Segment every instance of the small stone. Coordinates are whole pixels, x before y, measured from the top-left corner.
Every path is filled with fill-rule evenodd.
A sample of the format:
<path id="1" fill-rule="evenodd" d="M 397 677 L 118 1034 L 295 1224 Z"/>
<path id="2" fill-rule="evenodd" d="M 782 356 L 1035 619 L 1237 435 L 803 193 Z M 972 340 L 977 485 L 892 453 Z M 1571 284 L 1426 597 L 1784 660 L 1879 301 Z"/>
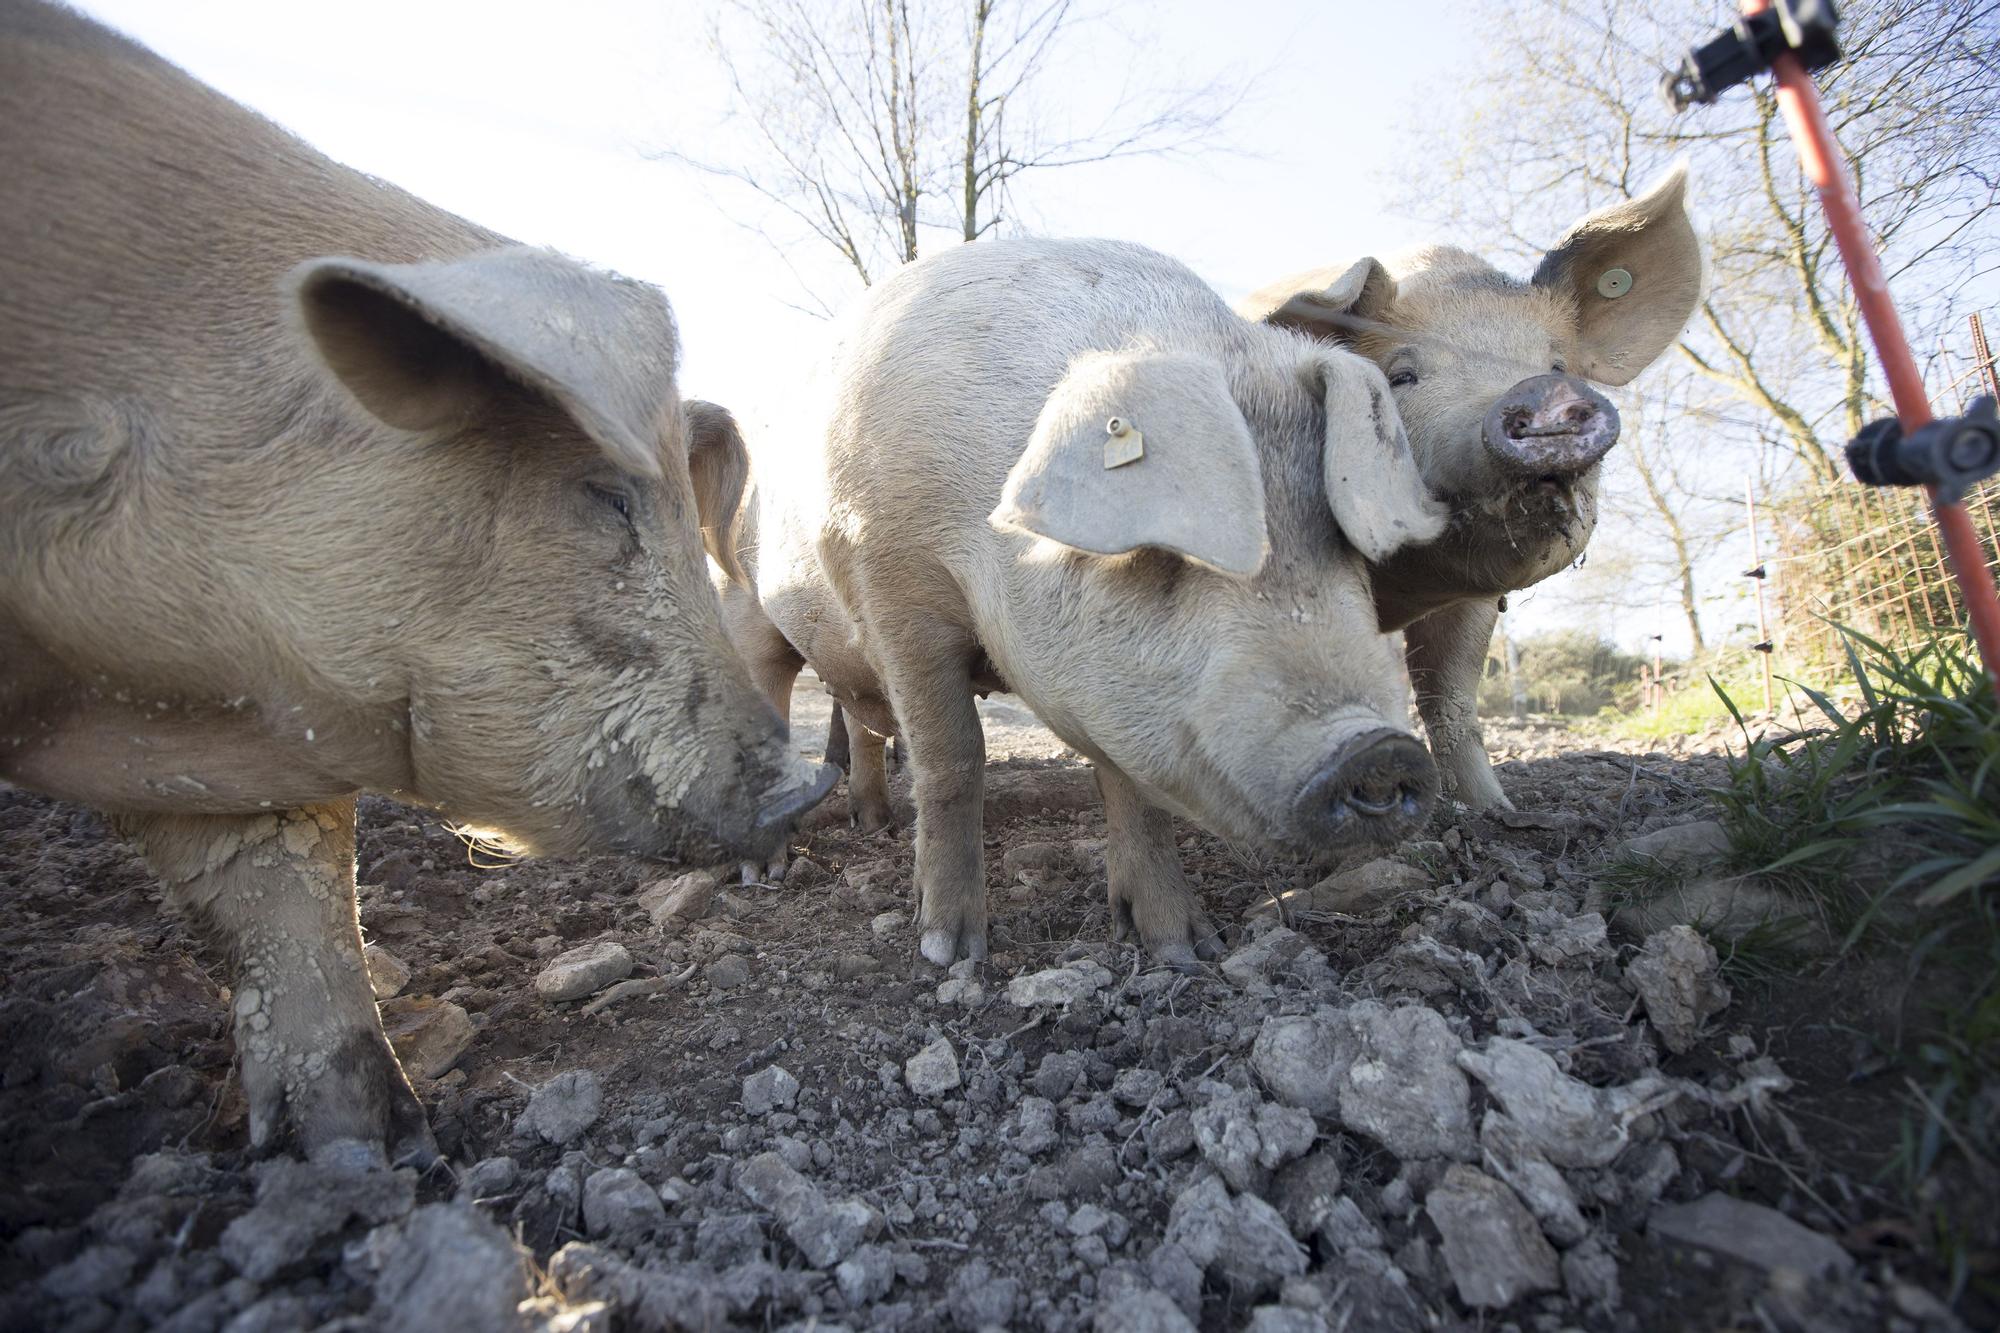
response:
<path id="1" fill-rule="evenodd" d="M 908 913 L 893 909 L 876 914 L 870 921 L 870 931 L 878 939 L 887 938 L 894 935 L 908 923 Z"/>
<path id="2" fill-rule="evenodd" d="M 1086 1203 L 1069 1215 L 1064 1225 L 1069 1234 L 1074 1237 L 1093 1235 L 1105 1229 L 1110 1224 L 1110 1215 L 1096 1204 Z"/>
<path id="3" fill-rule="evenodd" d="M 1719 1193 L 1711 1193 L 1691 1202 L 1657 1207 L 1648 1219 L 1646 1231 L 1651 1238 L 1705 1249 L 1769 1272 L 1783 1268 L 1822 1278 L 1845 1275 L 1854 1269 L 1854 1259 L 1833 1239 L 1804 1226 L 1772 1208 Z"/>
<path id="4" fill-rule="evenodd" d="M 410 1072 L 424 1078 L 437 1078 L 446 1072 L 471 1046 L 477 1032 L 467 1012 L 457 1004 L 428 996 L 401 996 L 379 1004 L 383 1028 L 400 1063 Z"/>
<path id="5" fill-rule="evenodd" d="M 984 986 L 975 978 L 948 977 L 938 988 L 936 998 L 940 1004 L 955 1004 L 970 1008 L 976 1008 L 984 1003 L 986 997 Z"/>
<path id="6" fill-rule="evenodd" d="M 1148 1149 L 1158 1162 L 1167 1162 L 1175 1160 L 1193 1150 L 1196 1144 L 1191 1114 L 1185 1110 L 1177 1110 L 1152 1123 L 1145 1132 Z"/>
<path id="7" fill-rule="evenodd" d="M 631 975 L 635 965 L 633 957 L 624 945 L 616 941 L 604 940 L 575 948 L 557 956 L 534 978 L 535 993 L 545 1001 L 558 1002 L 583 998 Z"/>
<path id="8" fill-rule="evenodd" d="M 402 1223 L 377 1228 L 349 1251 L 350 1259 L 373 1271 L 374 1306 L 360 1326 L 389 1333 L 422 1333 L 443 1328 L 497 1332 L 521 1327 L 520 1303 L 530 1298 L 530 1256 L 491 1219 L 464 1205 L 430 1204 L 416 1210 Z M 317 1324 L 317 1317 L 305 1320 L 306 1327 Z"/>
<path id="9" fill-rule="evenodd" d="M 1175 1197 L 1162 1244 L 1176 1246 L 1241 1298 L 1254 1299 L 1276 1289 L 1284 1279 L 1306 1272 L 1306 1251 L 1293 1239 L 1282 1217 L 1267 1203 L 1253 1195 L 1232 1196 L 1217 1176 L 1204 1174 Z"/>
<path id="10" fill-rule="evenodd" d="M 597 1121 L 603 1109 L 603 1090 L 597 1075 L 586 1068 L 559 1073 L 536 1089 L 515 1124 L 516 1134 L 562 1145 L 571 1142 Z"/>
<path id="11" fill-rule="evenodd" d="M 401 993 L 411 975 L 410 968 L 394 955 L 375 943 L 364 946 L 364 957 L 368 970 L 372 992 L 378 1001 L 392 998 Z"/>
<path id="12" fill-rule="evenodd" d="M 1524 1296 L 1559 1289 L 1558 1259 L 1528 1211 L 1504 1184 L 1469 1166 L 1454 1163 L 1425 1201 L 1425 1209 L 1441 1235 L 1444 1260 L 1460 1299 L 1468 1305 L 1488 1309 L 1503 1309 Z"/>
<path id="13" fill-rule="evenodd" d="M 910 1057 L 904 1064 L 904 1080 L 909 1089 L 918 1096 L 930 1098 L 940 1097 L 961 1086 L 961 1075 L 956 1057 L 949 1039 L 939 1038 Z"/>
<path id="14" fill-rule="evenodd" d="M 1729 855 L 1731 844 L 1727 830 L 1718 820 L 1702 820 L 1663 828 L 1626 840 L 1612 854 L 1616 860 L 1649 862 L 1670 870 L 1685 871 L 1702 871 L 1718 865 Z"/>
<path id="15" fill-rule="evenodd" d="M 319 1240 L 338 1233 L 353 1219 L 375 1226 L 408 1214 L 414 1201 L 415 1173 L 275 1159 L 254 1169 L 257 1176 L 256 1205 L 233 1220 L 222 1232 L 215 1249 L 251 1282 L 262 1284 L 308 1257 Z"/>
<path id="16" fill-rule="evenodd" d="M 1325 969 L 1325 956 L 1294 931 L 1279 925 L 1265 931 L 1250 942 L 1240 947 L 1222 961 L 1220 969 L 1224 976 L 1253 995 L 1266 995 L 1272 993 L 1274 981 L 1296 971 L 1319 972 Z"/>
<path id="17" fill-rule="evenodd" d="M 698 1222 L 694 1240 L 694 1252 L 697 1259 L 717 1269 L 758 1261 L 762 1256 L 766 1240 L 763 1225 L 756 1216 L 742 1213 L 724 1214 L 711 1212 Z"/>
<path id="18" fill-rule="evenodd" d="M 995 1276 L 984 1260 L 974 1259 L 960 1268 L 951 1281 L 947 1294 L 947 1306 L 955 1323 L 968 1333 L 991 1328 L 1006 1328 L 1011 1324 L 1020 1295 L 1020 1284 L 1016 1278 Z"/>
<path id="19" fill-rule="evenodd" d="M 1428 872 L 1392 859 L 1381 858 L 1327 876 L 1309 887 L 1286 892 L 1274 904 L 1266 898 L 1251 910 L 1250 916 L 1282 913 L 1285 920 L 1301 913 L 1332 914 L 1363 916 L 1371 914 L 1411 894 L 1425 892 L 1433 886 L 1433 878 Z"/>
<path id="20" fill-rule="evenodd" d="M 740 955 L 732 953 L 713 960 L 704 969 L 703 974 L 711 989 L 718 992 L 725 992 L 748 984 L 751 977 L 749 961 Z"/>
<path id="21" fill-rule="evenodd" d="M 797 1079 L 781 1067 L 773 1065 L 747 1077 L 743 1082 L 741 1099 L 745 1110 L 753 1116 L 764 1116 L 776 1110 L 790 1109 L 795 1105 L 801 1086 Z"/>
<path id="22" fill-rule="evenodd" d="M 1244 1333 L 1324 1333 L 1328 1323 L 1319 1313 L 1277 1305 L 1264 1305 L 1254 1309 L 1244 1327 Z"/>
<path id="23" fill-rule="evenodd" d="M 1353 1060 L 1353 1043 L 1342 1026 L 1317 1017 L 1275 1015 L 1265 1019 L 1252 1049 L 1251 1064 L 1260 1079 L 1278 1102 L 1303 1109 L 1315 1115 L 1332 1117 L 1338 1114 L 1340 1084 Z"/>
<path id="24" fill-rule="evenodd" d="M 1015 1113 L 1016 1125 L 1012 1139 L 1014 1148 L 1027 1156 L 1036 1156 L 1054 1146 L 1058 1139 L 1056 1107 L 1048 1099 L 1036 1096 L 1025 1096 L 1018 1102 Z"/>
<path id="25" fill-rule="evenodd" d="M 665 1208 L 657 1192 L 634 1171 L 624 1168 L 604 1168 L 594 1172 L 584 1181 L 582 1207 L 586 1230 L 590 1235 L 623 1243 L 634 1242 L 657 1233 L 666 1223 Z"/>
<path id="26" fill-rule="evenodd" d="M 1543 909 L 1519 914 L 1527 932 L 1526 940 L 1530 953 L 1541 962 L 1552 967 L 1586 967 L 1608 958 L 1610 953 L 1605 920 L 1596 911 L 1574 917 L 1556 910 Z"/>
<path id="27" fill-rule="evenodd" d="M 1335 1151 L 1322 1147 L 1277 1170 L 1268 1198 L 1286 1220 L 1294 1235 L 1303 1240 L 1313 1235 L 1327 1215 L 1344 1197 L 1341 1192 L 1342 1174 Z"/>
<path id="28" fill-rule="evenodd" d="M 1157 1289 L 1126 1292 L 1097 1309 L 1092 1327 L 1095 1333 L 1197 1333 L 1196 1327 L 1169 1296 Z"/>
<path id="29" fill-rule="evenodd" d="M 1566 1293 L 1571 1301 L 1580 1306 L 1604 1309 L 1616 1308 L 1621 1301 L 1617 1259 L 1593 1236 L 1562 1254 L 1560 1266 Z"/>
<path id="30" fill-rule="evenodd" d="M 1626 966 L 1625 975 L 1636 991 L 1652 1025 L 1670 1051 L 1681 1055 L 1692 1049 L 1706 1020 L 1729 1005 L 1732 993 L 1719 977 L 1717 952 L 1698 932 L 1686 925 L 1675 925 L 1648 937 L 1638 956 Z"/>
<path id="31" fill-rule="evenodd" d="M 1391 1010 L 1373 1001 L 1361 1001 L 1345 1011 L 1344 1018 L 1355 1037 L 1355 1057 L 1341 1078 L 1339 1105 L 1341 1121 L 1348 1129 L 1371 1136 L 1401 1158 L 1449 1157 L 1468 1161 L 1476 1151 L 1469 1111 L 1470 1088 L 1455 1059 L 1462 1053 L 1459 1040 L 1439 1013 L 1421 1005 Z"/>
<path id="32" fill-rule="evenodd" d="M 1041 1006 L 1067 1006 L 1094 995 L 1112 982 L 1113 975 L 1101 965 L 1086 959 L 1060 967 L 1015 977 L 1008 983 L 1006 994 L 1009 1003 L 1022 1008 Z"/>
<path id="33" fill-rule="evenodd" d="M 841 1293 L 851 1307 L 857 1308 L 879 1301 L 888 1295 L 896 1279 L 894 1256 L 886 1247 L 879 1245 L 863 1245 L 835 1267 L 834 1276 Z"/>
<path id="34" fill-rule="evenodd" d="M 1119 1104 L 1133 1108 L 1144 1108 L 1160 1098 L 1166 1087 L 1165 1077 L 1158 1070 L 1142 1067 L 1122 1069 L 1115 1077 L 1111 1090 L 1112 1097 Z"/>
<path id="35" fill-rule="evenodd" d="M 664 929 L 698 920 L 706 914 L 719 883 L 717 874 L 712 870 L 694 870 L 667 880 L 655 881 L 641 889 L 638 902 L 656 928 Z"/>
<path id="36" fill-rule="evenodd" d="M 856 1198 L 829 1203 L 818 1188 L 776 1153 L 766 1152 L 742 1164 L 734 1174 L 734 1186 L 756 1205 L 770 1212 L 812 1266 L 823 1270 L 834 1266 L 882 1229 L 883 1215 Z"/>
<path id="37" fill-rule="evenodd" d="M 482 1160 L 466 1170 L 458 1182 L 458 1196 L 463 1200 L 476 1201 L 497 1198 L 512 1190 L 518 1178 L 518 1165 L 512 1157 L 500 1156 Z"/>
<path id="38" fill-rule="evenodd" d="M 1197 1146 L 1233 1189 L 1262 1193 L 1273 1169 L 1303 1154 L 1312 1144 L 1316 1131 L 1311 1115 L 1301 1109 L 1265 1102 L 1253 1092 L 1241 1091 L 1218 1097 L 1193 1113 L 1192 1120 Z"/>
<path id="39" fill-rule="evenodd" d="M 1565 1074 L 1547 1053 L 1512 1038 L 1490 1037 L 1484 1051 L 1462 1051 L 1457 1059 L 1461 1067 L 1481 1081 L 1540 1155 L 1556 1167 L 1593 1168 L 1607 1166 L 1629 1142 L 1631 1121 L 1644 1111 L 1672 1098 L 1665 1080 L 1650 1075 L 1621 1088 L 1596 1089 Z"/>

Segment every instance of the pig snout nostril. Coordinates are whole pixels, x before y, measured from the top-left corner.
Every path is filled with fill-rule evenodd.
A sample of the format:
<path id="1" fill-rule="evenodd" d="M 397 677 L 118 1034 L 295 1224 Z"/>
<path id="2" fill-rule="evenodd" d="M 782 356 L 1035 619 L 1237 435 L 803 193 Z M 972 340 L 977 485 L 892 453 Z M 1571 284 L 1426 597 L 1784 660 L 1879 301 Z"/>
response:
<path id="1" fill-rule="evenodd" d="M 1295 810 L 1300 824 L 1317 838 L 1362 837 L 1372 839 L 1398 836 L 1422 816 L 1436 793 L 1436 773 L 1427 750 L 1410 735 L 1382 727 L 1347 743 L 1303 787 Z"/>
<path id="2" fill-rule="evenodd" d="M 1580 428 L 1592 420 L 1597 414 L 1595 407 L 1587 402 L 1576 401 L 1566 404 L 1559 413 L 1559 419 L 1565 424 L 1573 428 Z"/>

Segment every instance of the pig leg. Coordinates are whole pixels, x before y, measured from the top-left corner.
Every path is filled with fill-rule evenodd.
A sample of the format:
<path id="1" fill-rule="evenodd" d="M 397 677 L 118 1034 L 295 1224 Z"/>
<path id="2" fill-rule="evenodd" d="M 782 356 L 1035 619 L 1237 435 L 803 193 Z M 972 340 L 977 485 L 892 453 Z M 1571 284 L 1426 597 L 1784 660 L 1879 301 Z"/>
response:
<path id="1" fill-rule="evenodd" d="M 1420 714 L 1424 722 L 1445 792 L 1474 810 L 1513 809 L 1492 770 L 1477 717 L 1477 691 L 1498 614 L 1494 601 L 1482 600 L 1453 604 L 1411 623 L 1405 628 L 1406 656 Z"/>
<path id="2" fill-rule="evenodd" d="M 1125 940 L 1135 931 L 1149 955 L 1179 970 L 1193 971 L 1198 959 L 1220 956 L 1221 944 L 1180 864 L 1169 813 L 1147 803 L 1127 776 L 1115 768 L 1100 764 L 1095 770 L 1107 820 L 1106 868 L 1112 939 Z"/>
<path id="3" fill-rule="evenodd" d="M 890 827 L 893 823 L 893 813 L 889 797 L 886 761 L 886 738 L 857 722 L 850 725 L 851 764 L 848 776 L 851 824 L 861 832 L 870 833 Z"/>
<path id="4" fill-rule="evenodd" d="M 928 622 L 883 627 L 882 642 L 896 646 L 883 654 L 882 675 L 893 711 L 909 750 L 917 818 L 915 877 L 920 899 L 920 952 L 933 964 L 946 967 L 959 958 L 981 959 L 987 955 L 987 911 L 982 839 L 984 740 L 969 672 L 945 664 L 971 662 L 976 650 L 957 629 Z"/>
<path id="5" fill-rule="evenodd" d="M 271 1148 L 289 1126 L 301 1151 L 312 1158 L 352 1151 L 356 1141 L 372 1155 L 429 1162 L 436 1150 L 422 1110 L 383 1032 L 364 959 L 355 896 L 355 804 L 350 800 L 254 816 L 153 815 L 123 818 L 119 827 L 135 838 L 174 906 L 190 915 L 226 948 L 234 964 L 234 1027 L 253 1147 Z"/>

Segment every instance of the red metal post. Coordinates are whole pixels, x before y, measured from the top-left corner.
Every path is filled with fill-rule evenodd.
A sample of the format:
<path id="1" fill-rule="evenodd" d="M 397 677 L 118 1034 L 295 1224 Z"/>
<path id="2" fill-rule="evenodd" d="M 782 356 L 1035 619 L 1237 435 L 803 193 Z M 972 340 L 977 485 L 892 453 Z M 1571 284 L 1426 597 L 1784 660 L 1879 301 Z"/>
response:
<path id="1" fill-rule="evenodd" d="M 1794 55 L 1784 54 L 1773 59 L 1779 105 L 1807 176 L 1813 181 L 1880 361 L 1905 436 L 1934 420 L 1919 372 L 1904 335 L 1874 247 L 1863 222 L 1850 177 L 1827 122 L 1813 81 Z M 1987 568 L 1987 557 L 1975 528 L 1961 505 L 1939 502 L 1935 488 L 1927 488 L 1953 573 L 1964 593 L 1973 633 L 1996 698 L 2000 700 L 2000 595 Z M 1772 0 L 1742 0 L 1742 13 L 1755 15 L 1769 8 Z"/>

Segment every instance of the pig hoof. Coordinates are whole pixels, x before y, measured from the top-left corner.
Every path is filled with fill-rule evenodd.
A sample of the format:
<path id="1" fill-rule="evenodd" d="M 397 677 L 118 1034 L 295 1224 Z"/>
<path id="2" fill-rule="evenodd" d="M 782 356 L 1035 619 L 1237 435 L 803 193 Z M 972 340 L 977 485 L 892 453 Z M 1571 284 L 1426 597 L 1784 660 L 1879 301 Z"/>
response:
<path id="1" fill-rule="evenodd" d="M 850 827 L 863 834 L 872 834 L 893 827 L 894 821 L 892 812 L 887 806 L 877 807 L 870 805 L 861 805 L 852 810 L 850 814 Z"/>
<path id="2" fill-rule="evenodd" d="M 1194 948 L 1185 942 L 1175 942 L 1154 947 L 1148 951 L 1158 963 L 1180 973 L 1187 974 L 1198 972 L 1200 968 Z"/>
<path id="3" fill-rule="evenodd" d="M 313 1072 L 294 1066 L 271 1068 L 275 1061 L 246 1061 L 243 1072 L 252 1149 L 277 1152 L 286 1142 L 307 1159 L 334 1164 L 427 1166 L 438 1160 L 437 1148 L 422 1107 L 382 1034 L 361 1032 L 340 1043 L 321 1069 Z"/>
<path id="4" fill-rule="evenodd" d="M 924 931 L 920 941 L 920 951 L 924 958 L 935 966 L 948 967 L 960 958 L 984 960 L 988 952 L 984 932 L 961 934 L 946 927 L 935 927 Z"/>
<path id="5" fill-rule="evenodd" d="M 763 866 L 747 861 L 740 863 L 740 878 L 743 886 L 774 885 L 781 884 L 789 867 L 789 856 L 782 853 Z"/>

